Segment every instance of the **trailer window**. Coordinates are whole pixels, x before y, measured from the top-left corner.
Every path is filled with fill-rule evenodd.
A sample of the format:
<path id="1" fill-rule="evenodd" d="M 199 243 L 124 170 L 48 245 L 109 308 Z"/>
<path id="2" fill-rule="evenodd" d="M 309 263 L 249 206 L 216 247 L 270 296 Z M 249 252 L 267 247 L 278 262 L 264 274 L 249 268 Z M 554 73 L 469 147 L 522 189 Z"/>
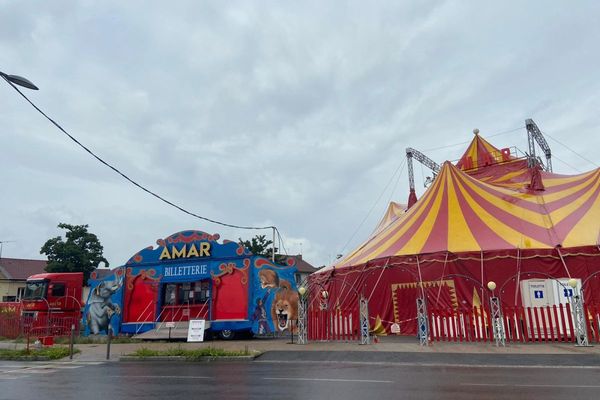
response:
<path id="1" fill-rule="evenodd" d="M 28 281 L 26 284 L 25 293 L 22 299 L 37 299 L 46 298 L 46 294 L 48 285 L 48 281 Z"/>
<path id="2" fill-rule="evenodd" d="M 167 284 L 165 287 L 165 292 L 164 304 L 167 305 L 175 305 L 176 303 L 176 297 L 177 285 L 175 284 Z"/>
<path id="3" fill-rule="evenodd" d="M 210 286 L 211 284 L 209 280 L 203 280 L 205 281 L 189 282 L 176 284 L 174 283 L 166 284 L 164 287 L 164 296 L 163 305 L 185 305 L 204 304 L 210 300 Z"/>
<path id="4" fill-rule="evenodd" d="M 52 296 L 59 297 L 61 297 L 65 295 L 65 284 L 63 283 L 54 283 L 52 286 Z"/>

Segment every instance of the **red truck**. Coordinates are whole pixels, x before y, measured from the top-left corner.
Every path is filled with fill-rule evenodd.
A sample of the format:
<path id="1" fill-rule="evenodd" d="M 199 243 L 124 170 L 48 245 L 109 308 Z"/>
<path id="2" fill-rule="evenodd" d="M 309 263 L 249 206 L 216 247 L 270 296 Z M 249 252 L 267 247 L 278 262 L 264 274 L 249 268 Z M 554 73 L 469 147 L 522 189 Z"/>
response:
<path id="1" fill-rule="evenodd" d="M 72 325 L 75 325 L 75 329 L 79 329 L 82 306 L 83 273 L 45 273 L 30 276 L 26 282 L 25 292 L 21 300 L 23 331 L 32 336 L 46 335 L 51 336 L 60 336 L 69 334 Z"/>

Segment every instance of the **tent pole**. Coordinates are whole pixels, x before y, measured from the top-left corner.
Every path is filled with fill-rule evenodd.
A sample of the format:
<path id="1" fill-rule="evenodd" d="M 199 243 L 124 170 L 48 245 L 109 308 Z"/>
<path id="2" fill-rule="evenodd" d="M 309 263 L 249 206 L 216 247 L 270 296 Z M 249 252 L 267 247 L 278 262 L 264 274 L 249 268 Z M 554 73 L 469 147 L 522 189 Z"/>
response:
<path id="1" fill-rule="evenodd" d="M 273 226 L 272 229 L 273 238 L 272 243 L 272 262 L 275 263 L 275 245 L 276 235 L 275 226 Z"/>
<path id="2" fill-rule="evenodd" d="M 484 286 L 485 288 L 484 275 L 484 254 L 482 249 L 480 250 L 481 266 L 481 306 L 483 307 L 485 301 Z"/>
<path id="3" fill-rule="evenodd" d="M 447 265 L 448 255 L 449 254 L 447 250 L 446 254 L 443 269 L 442 274 L 440 278 L 439 284 L 439 287 L 436 299 L 435 306 L 436 307 L 440 308 L 438 303 L 440 295 L 441 295 L 442 283 L 444 279 L 446 266 Z"/>
<path id="4" fill-rule="evenodd" d="M 517 279 L 515 291 L 514 302 L 514 307 L 515 305 L 516 307 L 517 303 L 518 294 L 520 290 L 520 275 L 521 271 L 520 252 L 520 247 L 517 247 Z"/>
<path id="5" fill-rule="evenodd" d="M 367 300 L 370 301 L 371 298 L 381 279 L 384 272 L 387 267 L 389 262 L 389 257 L 386 261 L 386 263 L 383 267 L 380 275 L 369 296 Z"/>
<path id="6" fill-rule="evenodd" d="M 419 258 L 417 254 L 416 256 L 417 265 L 418 269 L 419 281 L 419 285 L 421 289 L 421 294 L 423 299 L 425 300 L 425 295 L 424 290 L 422 277 L 420 265 L 419 260 Z"/>
<path id="7" fill-rule="evenodd" d="M 557 246 L 556 248 L 557 250 L 562 263 L 566 271 L 569 278 L 571 278 L 571 275 L 569 270 L 564 259 L 562 254 L 560 250 L 560 246 Z"/>

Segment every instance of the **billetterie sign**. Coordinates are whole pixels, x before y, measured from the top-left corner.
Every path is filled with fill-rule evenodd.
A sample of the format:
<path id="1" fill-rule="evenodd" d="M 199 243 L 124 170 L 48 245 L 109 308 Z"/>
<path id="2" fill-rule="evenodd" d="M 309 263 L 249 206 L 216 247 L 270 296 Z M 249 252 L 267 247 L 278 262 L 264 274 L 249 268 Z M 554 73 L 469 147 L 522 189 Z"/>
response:
<path id="1" fill-rule="evenodd" d="M 185 244 L 179 249 L 174 246 L 164 247 L 158 260 L 171 259 L 192 258 L 211 257 L 211 242 L 201 242 L 197 244 L 193 243 L 189 244 Z"/>
<path id="2" fill-rule="evenodd" d="M 164 278 L 171 277 L 183 276 L 198 275 L 207 275 L 207 265 L 189 265 L 187 266 L 168 266 L 164 268 Z"/>

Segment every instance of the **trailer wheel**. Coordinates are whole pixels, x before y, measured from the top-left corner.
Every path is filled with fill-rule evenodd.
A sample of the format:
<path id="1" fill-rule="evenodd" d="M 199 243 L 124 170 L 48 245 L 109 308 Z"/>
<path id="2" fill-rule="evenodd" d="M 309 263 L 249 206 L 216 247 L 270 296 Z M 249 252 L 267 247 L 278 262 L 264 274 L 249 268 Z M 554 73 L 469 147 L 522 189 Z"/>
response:
<path id="1" fill-rule="evenodd" d="M 224 329 L 226 330 L 221 330 L 219 333 L 219 337 L 224 340 L 232 340 L 235 336 L 235 332 L 229 329 Z"/>

